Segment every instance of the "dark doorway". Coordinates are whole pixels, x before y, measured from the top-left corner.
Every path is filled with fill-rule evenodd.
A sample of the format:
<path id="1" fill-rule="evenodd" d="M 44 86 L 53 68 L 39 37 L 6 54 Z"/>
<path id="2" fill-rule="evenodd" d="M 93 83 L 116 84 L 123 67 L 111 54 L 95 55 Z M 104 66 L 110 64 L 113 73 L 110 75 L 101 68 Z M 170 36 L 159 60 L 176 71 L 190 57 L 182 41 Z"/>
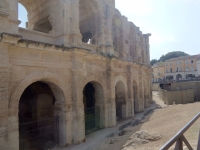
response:
<path id="1" fill-rule="evenodd" d="M 32 150 L 30 149 L 39 150 L 45 150 L 51 148 L 56 145 L 58 144 L 58 129 L 59 118 L 54 116 L 53 112 L 54 108 L 55 99 L 53 94 L 51 90 L 48 85 L 48 84 L 41 82 L 35 82 L 26 88 L 21 97 L 19 103 L 19 114 L 18 112 L 19 118 L 19 150 Z"/>
<path id="2" fill-rule="evenodd" d="M 88 83 L 85 87 L 83 91 L 83 101 L 84 105 L 85 119 L 85 134 L 88 134 L 95 131 L 99 129 L 100 112 L 100 110 L 99 106 L 94 105 L 96 104 L 95 95 L 95 89 L 92 83 Z"/>
<path id="3" fill-rule="evenodd" d="M 126 118 L 126 104 L 125 91 L 125 87 L 122 81 L 121 81 L 117 82 L 117 83 L 115 87 L 115 95 L 116 111 L 116 121 L 119 121 Z"/>
<path id="4" fill-rule="evenodd" d="M 134 110 L 135 114 L 137 111 L 136 111 L 138 106 L 136 105 L 138 105 L 137 102 L 137 85 L 134 85 L 133 88 L 133 94 L 134 106 Z"/>

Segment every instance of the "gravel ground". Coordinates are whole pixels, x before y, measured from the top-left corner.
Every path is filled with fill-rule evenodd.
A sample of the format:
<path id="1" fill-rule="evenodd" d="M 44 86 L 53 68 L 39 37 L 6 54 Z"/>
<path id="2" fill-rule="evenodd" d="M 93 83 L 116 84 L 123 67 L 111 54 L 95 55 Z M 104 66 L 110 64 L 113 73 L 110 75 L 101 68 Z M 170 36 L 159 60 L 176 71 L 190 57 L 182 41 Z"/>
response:
<path id="1" fill-rule="evenodd" d="M 129 127 L 125 129 L 126 131 L 125 135 L 121 136 L 118 136 L 107 138 L 101 141 L 97 141 L 97 142 L 101 142 L 100 146 L 93 148 L 93 150 L 121 150 L 122 148 L 133 134 L 137 131 L 142 130 L 146 130 L 149 132 L 156 132 L 162 135 L 162 137 L 160 140 L 141 145 L 140 146 L 132 147 L 127 148 L 127 150 L 137 149 L 138 150 L 156 150 L 160 148 L 171 138 L 200 111 L 200 103 L 195 102 L 197 103 L 186 104 L 182 105 L 183 104 L 167 106 L 160 100 L 157 92 L 153 92 L 153 99 L 156 103 L 157 104 L 161 106 L 161 109 L 157 109 L 143 120 L 143 123 L 133 127 Z M 200 129 L 200 119 L 198 119 L 198 120 L 185 134 L 186 140 L 187 138 L 189 142 L 193 146 L 194 150 L 196 145 L 197 145 L 198 133 Z M 113 138 L 115 142 L 111 145 L 110 142 Z"/>

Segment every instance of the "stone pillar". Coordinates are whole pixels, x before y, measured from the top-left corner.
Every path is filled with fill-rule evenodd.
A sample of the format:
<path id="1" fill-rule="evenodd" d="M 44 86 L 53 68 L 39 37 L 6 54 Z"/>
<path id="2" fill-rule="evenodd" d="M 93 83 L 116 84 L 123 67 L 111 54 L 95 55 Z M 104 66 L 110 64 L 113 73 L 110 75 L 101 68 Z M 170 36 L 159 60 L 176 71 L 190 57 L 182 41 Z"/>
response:
<path id="1" fill-rule="evenodd" d="M 85 123 L 84 112 L 83 95 L 83 90 L 80 83 L 82 82 L 83 77 L 81 76 L 82 72 L 82 70 L 79 66 L 78 64 L 79 64 L 81 58 L 75 53 L 76 51 L 76 49 L 73 49 L 72 54 L 72 89 L 72 93 L 74 116 L 74 136 L 74 144 L 78 144 L 84 142 L 85 140 Z"/>
<path id="2" fill-rule="evenodd" d="M 9 88 L 8 90 L 9 84 L 9 60 L 8 47 L 6 44 L 0 43 L 0 83 L 0 145 L 1 149 L 14 149 L 13 145 L 18 146 L 18 142 L 16 143 L 16 142 L 12 144 L 12 140 L 15 141 L 16 141 L 8 131 L 14 131 L 13 133 L 17 134 L 15 131 L 17 131 L 17 129 L 11 128 L 13 126 L 13 122 L 15 126 L 17 124 L 15 122 L 19 119 L 15 118 L 14 121 L 11 117 L 10 119 L 8 108 L 9 100 Z M 8 124 L 9 121 L 11 124 Z M 17 127 L 17 126 L 14 127 L 18 128 Z"/>
<path id="3" fill-rule="evenodd" d="M 146 64 L 149 65 L 150 65 L 150 51 L 149 38 L 151 35 L 152 34 L 144 34 L 143 36 L 145 40 L 144 39 L 145 43 L 145 47 L 146 59 Z"/>
<path id="4" fill-rule="evenodd" d="M 137 26 L 136 33 L 136 37 L 137 41 L 136 39 L 137 43 L 136 46 L 137 56 L 138 60 L 137 61 L 138 63 L 142 63 L 142 58 L 141 47 L 140 43 L 141 45 L 140 36 L 141 32 Z"/>
<path id="5" fill-rule="evenodd" d="M 19 23 L 18 18 L 18 1 L 16 0 L 1 0 L 0 3 L 0 33 L 5 32 L 14 34 L 18 34 L 18 27 Z"/>
<path id="6" fill-rule="evenodd" d="M 128 68 L 127 79 L 127 90 L 128 88 L 127 95 L 128 95 L 127 98 L 128 104 L 127 102 L 128 108 L 127 106 L 128 110 L 128 118 L 135 116 L 134 115 L 133 100 L 133 82 L 131 77 L 132 73 L 132 68 L 131 67 L 133 66 L 128 66 L 129 70 Z"/>
<path id="7" fill-rule="evenodd" d="M 109 71 L 107 71 L 107 88 L 108 86 L 107 90 L 108 88 L 107 94 L 108 92 L 108 121 L 109 127 L 112 127 L 116 125 L 116 111 L 115 96 L 115 87 L 114 78 L 115 80 L 114 73 L 114 69 L 113 71 L 114 66 L 114 62 L 112 61 L 110 61 L 106 62 L 110 64 L 106 66 L 109 66 Z"/>
<path id="8" fill-rule="evenodd" d="M 70 28 L 71 30 L 70 37 L 71 47 L 78 46 L 80 46 L 82 43 L 82 36 L 80 32 L 79 25 L 79 1 L 81 0 L 71 0 L 71 15 L 70 20 L 71 24 Z"/>
<path id="9" fill-rule="evenodd" d="M 104 16 L 106 23 L 106 41 L 105 45 L 107 46 L 106 49 L 106 53 L 112 56 L 113 54 L 114 56 L 114 49 L 113 42 L 112 33 L 113 29 L 112 31 L 112 26 L 113 16 L 115 12 L 113 11 L 115 11 L 115 7 L 113 3 L 109 3 L 111 4 L 106 4 L 104 7 Z"/>
<path id="10" fill-rule="evenodd" d="M 138 80 L 139 81 L 138 86 L 139 90 L 138 88 L 138 93 L 139 105 L 138 103 L 139 107 L 137 112 L 142 112 L 144 109 L 144 91 L 143 76 L 143 69 L 139 69 Z"/>
<path id="11" fill-rule="evenodd" d="M 9 48 L 9 44 L 16 44 L 21 37 L 20 36 L 3 33 L 0 38 L 1 43 L 0 44 L 0 80 L 1 78 L 0 82 L 0 139 L 0 148 L 5 147 L 5 149 L 13 150 L 17 150 L 19 146 L 19 142 L 18 123 L 18 105 L 19 100 L 16 100 L 15 103 L 11 109 L 9 106 L 9 70 L 10 66 L 8 48 Z"/>

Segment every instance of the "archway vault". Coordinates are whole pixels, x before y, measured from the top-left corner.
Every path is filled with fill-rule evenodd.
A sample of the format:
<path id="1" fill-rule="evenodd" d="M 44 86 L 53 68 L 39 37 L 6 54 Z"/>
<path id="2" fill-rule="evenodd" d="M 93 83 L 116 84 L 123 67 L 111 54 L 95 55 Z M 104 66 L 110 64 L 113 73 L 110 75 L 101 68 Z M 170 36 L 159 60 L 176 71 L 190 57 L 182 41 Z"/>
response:
<path id="1" fill-rule="evenodd" d="M 71 143 L 72 139 L 71 138 L 66 131 L 68 131 L 72 130 L 72 122 L 68 122 L 68 124 L 66 127 L 66 112 L 70 112 L 72 109 L 72 103 L 69 101 L 71 96 L 69 91 L 68 93 L 68 90 L 72 87 L 68 86 L 68 82 L 63 82 L 58 76 L 52 73 L 48 72 L 39 72 L 28 75 L 23 80 L 18 83 L 12 91 L 12 93 L 9 100 L 9 106 L 10 111 L 14 111 L 16 113 L 11 115 L 18 117 L 18 107 L 20 98 L 25 89 L 31 84 L 39 81 L 45 83 L 49 86 L 53 93 L 56 101 L 55 100 L 54 109 L 54 116 L 59 116 L 59 143 L 62 146 L 66 145 L 67 143 Z M 73 118 L 69 115 L 73 113 L 68 113 L 67 117 Z M 65 106 L 68 105 L 67 107 Z"/>
<path id="2" fill-rule="evenodd" d="M 102 128 L 106 127 L 106 117 L 105 104 L 106 106 L 105 97 L 104 90 L 105 90 L 102 80 L 99 79 L 94 76 L 92 76 L 87 78 L 82 82 L 81 87 L 81 88 L 83 92 L 83 99 L 82 103 L 84 104 L 81 106 L 85 108 L 81 110 L 84 110 L 85 129 L 85 133 L 88 134 Z"/>
<path id="3" fill-rule="evenodd" d="M 102 22 L 103 16 L 103 12 L 101 6 L 97 0 L 80 0 L 79 3 L 79 26 L 80 32 L 82 35 L 82 42 L 92 44 L 97 45 L 101 42 L 100 41 L 99 37 L 102 31 L 101 27 L 103 20 Z"/>
<path id="4" fill-rule="evenodd" d="M 56 92 L 56 88 L 61 90 L 64 97 L 65 101 L 70 99 L 67 98 L 70 97 L 68 90 L 70 90 L 71 87 L 69 86 L 68 82 L 63 82 L 58 75 L 55 74 L 50 72 L 36 72 L 38 73 L 34 73 L 30 74 L 23 78 L 23 80 L 22 80 L 16 84 L 16 86 L 11 90 L 11 94 L 9 100 L 9 108 L 12 107 L 16 107 L 16 103 L 17 105 L 21 96 L 25 89 L 31 84 L 35 82 L 40 81 L 48 84 L 51 88 L 53 92 Z M 69 103 L 71 103 L 70 101 Z M 66 90 L 63 90 L 64 89 Z"/>

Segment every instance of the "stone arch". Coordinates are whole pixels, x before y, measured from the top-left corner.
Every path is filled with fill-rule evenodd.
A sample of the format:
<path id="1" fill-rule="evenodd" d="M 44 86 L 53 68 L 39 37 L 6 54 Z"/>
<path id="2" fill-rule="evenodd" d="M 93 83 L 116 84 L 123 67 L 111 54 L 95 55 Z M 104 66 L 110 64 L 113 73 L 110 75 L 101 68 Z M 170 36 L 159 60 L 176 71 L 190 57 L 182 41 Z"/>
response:
<path id="1" fill-rule="evenodd" d="M 79 26 L 80 32 L 82 35 L 82 42 L 97 45 L 99 45 L 101 41 L 100 36 L 102 32 L 102 27 L 103 11 L 101 7 L 101 6 L 97 0 L 80 0 L 79 3 Z"/>
<path id="2" fill-rule="evenodd" d="M 28 18 L 28 14 L 27 10 L 24 6 L 24 4 L 23 6 L 20 2 L 18 5 L 18 20 L 22 21 L 21 22 L 19 25 L 19 26 L 24 27 L 26 28 L 27 26 Z M 26 15 L 26 18 L 23 16 Z"/>
<path id="3" fill-rule="evenodd" d="M 115 95 L 115 103 L 116 115 L 119 115 L 117 116 L 116 116 L 116 119 L 125 119 L 128 117 L 128 110 L 127 103 L 128 105 L 127 96 L 127 86 L 126 79 L 121 75 L 120 75 L 116 77 L 114 83 L 115 89 L 114 87 L 115 91 L 114 93 Z M 118 118 L 117 117 L 120 117 Z"/>
<path id="4" fill-rule="evenodd" d="M 55 4 L 55 1 L 53 0 L 51 0 L 44 2 L 41 0 L 36 1 L 28 0 L 18 0 L 19 3 L 25 7 L 28 13 L 28 19 L 27 28 L 33 30 L 45 33 L 51 33 L 52 30 L 54 30 L 53 16 L 54 16 L 53 8 Z"/>
<path id="5" fill-rule="evenodd" d="M 181 74 L 177 74 L 176 76 L 176 80 L 182 80 L 182 75 Z"/>
<path id="6" fill-rule="evenodd" d="M 114 85 L 116 85 L 118 81 L 122 81 L 125 87 L 125 91 L 129 91 L 127 89 L 127 83 L 125 77 L 121 75 L 117 76 L 116 76 L 114 81 Z"/>
<path id="7" fill-rule="evenodd" d="M 86 121 L 86 111 L 88 110 L 85 110 L 84 93 L 86 91 L 84 91 L 87 85 L 90 84 L 92 85 L 95 91 L 94 96 L 95 102 L 94 106 L 95 118 L 95 128 L 100 129 L 106 127 L 106 115 L 105 104 L 106 106 L 105 97 L 105 87 L 104 82 L 100 79 L 94 76 L 89 76 L 91 77 L 88 77 L 84 80 L 83 81 L 81 85 L 81 88 L 83 92 L 83 101 L 82 101 L 84 109 L 80 109 L 85 111 L 82 113 L 85 114 L 85 123 Z M 86 123 L 85 126 L 86 128 Z M 86 133 L 87 135 L 87 132 Z"/>
<path id="8" fill-rule="evenodd" d="M 67 83 L 62 83 L 62 82 L 57 75 L 54 74 L 49 72 L 37 72 L 39 73 L 34 73 L 27 76 L 21 81 L 17 84 L 13 90 L 9 100 L 9 110 L 13 111 L 14 109 L 15 113 L 14 116 L 18 118 L 18 106 L 20 98 L 23 93 L 27 87 L 33 83 L 40 81 L 41 82 L 45 83 L 49 86 L 53 93 L 56 100 L 54 106 L 54 116 L 59 116 L 60 120 L 59 118 L 59 144 L 62 146 L 67 145 L 65 144 L 70 143 L 71 139 L 70 138 L 72 137 L 67 138 L 67 131 L 71 128 L 71 124 L 72 123 L 68 122 L 69 124 L 68 128 L 66 125 L 66 113 L 71 111 L 73 106 L 69 105 L 66 107 L 67 104 L 66 99 L 67 101 L 70 97 L 70 96 L 67 91 L 70 87 L 67 87 Z M 67 116 L 68 117 L 70 117 L 70 115 Z M 16 127 L 17 129 L 19 128 L 17 127 Z"/>

